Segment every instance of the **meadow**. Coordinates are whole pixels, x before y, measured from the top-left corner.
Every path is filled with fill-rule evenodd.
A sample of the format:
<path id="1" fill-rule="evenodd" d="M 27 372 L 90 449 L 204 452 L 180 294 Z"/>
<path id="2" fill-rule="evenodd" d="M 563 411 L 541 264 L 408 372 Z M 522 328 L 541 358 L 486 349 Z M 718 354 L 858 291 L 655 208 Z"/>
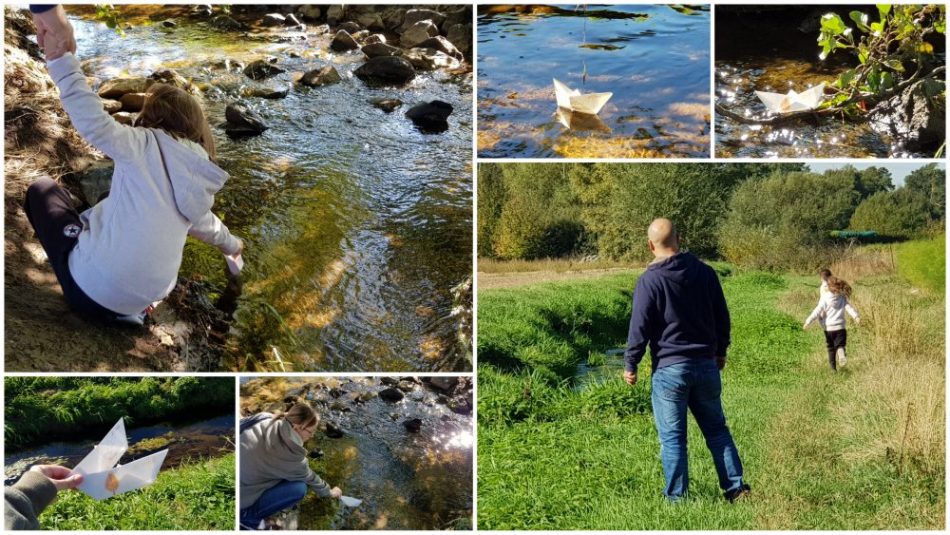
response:
<path id="1" fill-rule="evenodd" d="M 855 249 L 830 268 L 855 286 L 854 303 L 863 316 L 860 327 L 849 326 L 849 364 L 838 373 L 829 370 L 822 333 L 816 328 L 804 332 L 800 325 L 818 299 L 818 276 L 745 270 L 715 262 L 733 317 L 733 341 L 723 379 L 723 404 L 753 490 L 752 499 L 732 506 L 722 498 L 711 460 L 694 421 L 690 418 L 690 497 L 675 506 L 663 500 L 658 440 L 650 412 L 648 363 L 640 364 L 640 381 L 634 389 L 624 384 L 606 351 L 624 347 L 632 289 L 640 270 L 614 271 L 595 276 L 513 287 L 499 286 L 479 291 L 478 386 L 479 491 L 478 528 L 488 529 L 943 529 L 945 522 L 944 236 L 931 239 Z M 606 370 L 597 381 L 584 381 L 577 371 Z"/>

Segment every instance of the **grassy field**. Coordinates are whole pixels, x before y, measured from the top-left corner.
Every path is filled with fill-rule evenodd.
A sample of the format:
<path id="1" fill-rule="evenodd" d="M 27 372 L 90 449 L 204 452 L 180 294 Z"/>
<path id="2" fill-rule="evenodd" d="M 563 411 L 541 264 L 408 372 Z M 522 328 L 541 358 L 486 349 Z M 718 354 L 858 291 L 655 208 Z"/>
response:
<path id="1" fill-rule="evenodd" d="M 77 491 L 61 492 L 56 501 L 38 518 L 44 530 L 232 530 L 234 525 L 235 457 L 232 453 L 222 457 L 184 465 L 176 469 L 162 471 L 154 484 L 140 491 L 131 492 L 99 502 Z"/>
<path id="2" fill-rule="evenodd" d="M 930 244 L 908 244 L 894 255 L 864 250 L 832 269 L 852 282 L 863 325 L 849 332 L 849 366 L 835 375 L 829 370 L 820 330 L 801 331 L 801 323 L 818 299 L 818 278 L 741 271 L 717 264 L 733 317 L 733 343 L 723 376 L 725 409 L 753 490 L 753 500 L 733 506 L 722 500 L 712 463 L 695 423 L 690 419 L 691 497 L 674 507 L 663 500 L 659 448 L 649 406 L 649 364 L 641 364 L 641 383 L 630 389 L 617 378 L 576 390 L 572 378 L 579 362 L 603 360 L 604 350 L 623 347 L 636 271 L 613 273 L 598 278 L 479 291 L 479 448 L 478 527 L 491 529 L 942 529 L 945 521 L 944 364 L 944 299 L 942 292 L 920 291 L 912 283 L 939 278 L 917 263 L 930 261 L 929 254 L 915 251 Z"/>

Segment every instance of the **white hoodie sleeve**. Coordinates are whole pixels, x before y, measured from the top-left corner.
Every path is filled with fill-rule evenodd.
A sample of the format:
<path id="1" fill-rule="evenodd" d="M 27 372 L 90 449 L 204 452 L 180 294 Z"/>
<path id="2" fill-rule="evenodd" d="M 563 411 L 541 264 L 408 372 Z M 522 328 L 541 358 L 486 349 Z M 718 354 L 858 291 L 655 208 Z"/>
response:
<path id="1" fill-rule="evenodd" d="M 824 309 L 825 302 L 825 298 L 820 298 L 819 302 L 815 308 L 811 313 L 806 319 L 804 323 L 805 328 L 809 325 L 821 316 Z"/>
<path id="2" fill-rule="evenodd" d="M 856 321 L 860 321 L 860 317 L 858 311 L 853 307 L 849 301 L 845 301 L 845 309 L 848 314 Z"/>
<path id="3" fill-rule="evenodd" d="M 214 214 L 209 210 L 205 215 L 192 225 L 188 232 L 188 234 L 202 241 L 219 249 L 223 254 L 232 255 L 238 252 L 240 245 L 239 240 L 231 234 L 226 225 Z"/>
<path id="4" fill-rule="evenodd" d="M 92 91 L 80 67 L 78 59 L 68 52 L 62 56 L 48 62 L 47 67 L 52 78 L 59 88 L 62 104 L 75 128 L 85 140 L 114 160 L 129 160 L 137 157 L 144 152 L 147 139 L 146 130 L 120 124 L 104 110 L 101 99 Z"/>

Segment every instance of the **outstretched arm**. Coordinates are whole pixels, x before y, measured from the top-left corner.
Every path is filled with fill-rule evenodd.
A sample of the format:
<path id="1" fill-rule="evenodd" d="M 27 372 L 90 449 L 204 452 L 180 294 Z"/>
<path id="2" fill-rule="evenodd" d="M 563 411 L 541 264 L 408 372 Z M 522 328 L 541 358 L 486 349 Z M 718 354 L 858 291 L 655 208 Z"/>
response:
<path id="1" fill-rule="evenodd" d="M 66 14 L 62 5 L 29 5 L 37 31 L 37 39 L 39 46 L 43 49 L 48 61 L 58 58 L 67 52 L 76 53 L 76 44 L 72 27 L 66 18 Z"/>
<path id="2" fill-rule="evenodd" d="M 824 302 L 824 298 L 821 298 L 818 304 L 808 317 L 806 319 L 803 325 L 803 328 L 807 328 L 810 324 L 820 317 L 821 313 L 823 309 Z"/>
<path id="3" fill-rule="evenodd" d="M 853 318 L 856 323 L 860 323 L 860 316 L 857 310 L 853 307 L 849 301 L 846 301 L 845 305 L 845 309 L 848 314 Z"/>
<path id="4" fill-rule="evenodd" d="M 199 221 L 195 222 L 189 230 L 188 234 L 202 241 L 219 249 L 223 254 L 230 255 L 234 255 L 242 252 L 243 248 L 243 242 L 238 238 L 232 235 L 226 225 L 214 214 L 209 210 Z"/>

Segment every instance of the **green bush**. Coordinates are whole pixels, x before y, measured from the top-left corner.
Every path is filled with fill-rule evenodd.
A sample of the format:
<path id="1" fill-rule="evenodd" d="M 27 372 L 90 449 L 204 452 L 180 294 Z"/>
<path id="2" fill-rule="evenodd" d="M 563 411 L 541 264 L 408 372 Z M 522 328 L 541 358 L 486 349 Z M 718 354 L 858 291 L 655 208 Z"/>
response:
<path id="1" fill-rule="evenodd" d="M 917 235 L 926 227 L 930 220 L 928 202 L 927 198 L 915 191 L 905 188 L 901 188 L 894 191 L 876 193 L 862 202 L 857 208 L 851 219 L 850 228 L 854 230 L 871 230 L 876 231 L 883 236 L 900 237 L 907 237 Z"/>
<path id="2" fill-rule="evenodd" d="M 940 235 L 934 239 L 912 241 L 900 244 L 896 247 L 896 261 L 899 274 L 915 286 L 926 289 L 938 295 L 943 295 L 945 288 L 946 251 L 945 246 L 945 235 Z"/>

